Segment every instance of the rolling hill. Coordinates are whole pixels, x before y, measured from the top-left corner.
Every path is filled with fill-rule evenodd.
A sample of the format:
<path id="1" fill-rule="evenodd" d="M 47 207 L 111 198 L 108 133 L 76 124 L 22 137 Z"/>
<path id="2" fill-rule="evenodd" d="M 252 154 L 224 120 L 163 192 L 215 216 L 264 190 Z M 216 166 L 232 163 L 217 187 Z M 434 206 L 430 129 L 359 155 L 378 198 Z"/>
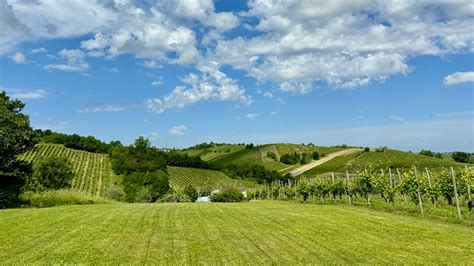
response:
<path id="1" fill-rule="evenodd" d="M 75 177 L 71 182 L 70 187 L 75 190 L 86 193 L 93 196 L 105 196 L 108 188 L 112 185 L 115 179 L 115 175 L 113 172 L 109 156 L 105 154 L 100 154 L 66 148 L 62 145 L 58 144 L 37 144 L 34 149 L 20 156 L 18 159 L 33 163 L 33 167 L 40 159 L 50 156 L 63 156 L 69 159 L 71 163 Z"/>
<path id="2" fill-rule="evenodd" d="M 346 148 L 334 147 L 325 147 L 311 146 L 299 144 L 268 144 L 264 145 L 259 145 L 252 149 L 243 149 L 222 157 L 216 159 L 212 161 L 212 164 L 223 166 L 231 164 L 254 164 L 263 166 L 269 170 L 277 170 L 284 174 L 300 165 L 286 165 L 280 162 L 279 160 L 282 155 L 289 153 L 311 153 L 315 151 L 323 155 L 345 149 Z M 268 151 L 276 154 L 276 160 L 267 156 Z"/>

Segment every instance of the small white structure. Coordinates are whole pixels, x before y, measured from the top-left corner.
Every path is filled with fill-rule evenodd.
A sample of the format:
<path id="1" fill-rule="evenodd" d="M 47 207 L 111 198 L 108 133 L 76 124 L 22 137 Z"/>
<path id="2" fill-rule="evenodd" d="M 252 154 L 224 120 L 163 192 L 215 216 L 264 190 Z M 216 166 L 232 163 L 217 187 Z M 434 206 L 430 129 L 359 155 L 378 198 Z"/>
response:
<path id="1" fill-rule="evenodd" d="M 247 198 L 247 192 L 245 191 L 241 191 L 241 193 L 242 193 L 244 198 Z"/>
<path id="2" fill-rule="evenodd" d="M 196 201 L 197 202 L 210 202 L 210 197 L 208 196 L 201 196 L 203 197 L 198 197 Z"/>

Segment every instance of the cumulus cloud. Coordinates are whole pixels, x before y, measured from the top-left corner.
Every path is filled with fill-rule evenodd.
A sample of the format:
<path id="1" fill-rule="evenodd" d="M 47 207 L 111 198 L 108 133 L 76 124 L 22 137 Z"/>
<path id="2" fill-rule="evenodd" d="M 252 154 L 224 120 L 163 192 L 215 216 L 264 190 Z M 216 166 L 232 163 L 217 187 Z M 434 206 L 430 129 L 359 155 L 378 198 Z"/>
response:
<path id="1" fill-rule="evenodd" d="M 253 101 L 250 96 L 245 94 L 245 90 L 240 87 L 235 80 L 231 79 L 224 73 L 217 69 L 215 65 L 211 63 L 212 64 L 198 66 L 200 73 L 192 73 L 182 78 L 184 85 L 177 86 L 171 93 L 161 98 L 146 99 L 147 108 L 150 112 L 161 113 L 168 109 L 178 108 L 178 109 L 204 101 L 207 101 L 213 99 L 220 101 L 236 101 L 248 105 Z"/>
<path id="2" fill-rule="evenodd" d="M 25 64 L 27 62 L 26 58 L 23 53 L 19 52 L 16 52 L 12 57 L 11 55 L 11 59 L 17 64 Z"/>
<path id="3" fill-rule="evenodd" d="M 33 54 L 46 53 L 47 51 L 48 50 L 44 47 L 39 47 L 41 48 L 32 49 L 30 53 Z"/>
<path id="4" fill-rule="evenodd" d="M 182 136 L 184 135 L 184 131 L 187 129 L 186 126 L 180 125 L 178 126 L 173 126 L 169 131 L 169 133 L 173 136 Z"/>
<path id="5" fill-rule="evenodd" d="M 219 39 L 211 57 L 222 65 L 229 65 L 237 69 L 245 70 L 259 81 L 279 82 L 279 89 L 285 92 L 308 93 L 313 89 L 314 85 L 321 82 L 336 88 L 354 88 L 367 85 L 373 82 L 383 82 L 389 77 L 399 74 L 405 75 L 412 70 L 408 62 L 409 58 L 422 55 L 440 55 L 474 51 L 474 36 L 471 31 L 474 18 L 468 12 L 474 12 L 474 4 L 470 2 L 408 1 L 314 1 L 310 0 L 296 1 L 254 0 L 249 2 L 250 9 L 245 15 L 256 19 L 256 24 L 245 28 L 257 32 L 252 38 Z"/>
<path id="6" fill-rule="evenodd" d="M 470 71 L 466 72 L 456 72 L 452 74 L 445 76 L 443 82 L 446 85 L 453 85 L 463 83 L 473 83 L 474 81 L 474 73 L 473 71 Z"/>
<path id="7" fill-rule="evenodd" d="M 82 113 L 88 113 L 107 112 L 119 112 L 124 111 L 124 108 L 120 106 L 112 105 L 98 105 L 100 106 L 95 106 L 87 108 L 82 109 L 78 109 L 77 112 Z"/>
<path id="8" fill-rule="evenodd" d="M 58 54 L 61 58 L 66 60 L 66 64 L 49 64 L 44 66 L 44 69 L 48 70 L 52 70 L 52 69 L 64 71 L 74 72 L 78 72 L 86 70 L 90 67 L 89 66 L 85 60 L 85 56 L 86 56 L 84 52 L 78 49 L 66 50 L 68 49 L 62 49 Z"/>
<path id="9" fill-rule="evenodd" d="M 46 95 L 46 91 L 42 89 L 32 90 L 28 90 L 10 89 L 2 89 L 5 90 L 10 97 L 22 100 L 29 99 L 37 99 L 42 98 Z"/>

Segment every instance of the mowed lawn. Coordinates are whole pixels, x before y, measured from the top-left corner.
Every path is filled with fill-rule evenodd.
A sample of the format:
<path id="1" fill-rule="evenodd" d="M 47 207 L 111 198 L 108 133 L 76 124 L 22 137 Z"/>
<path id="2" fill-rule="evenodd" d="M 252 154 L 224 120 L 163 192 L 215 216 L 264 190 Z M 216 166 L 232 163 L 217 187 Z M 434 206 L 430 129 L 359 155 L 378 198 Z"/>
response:
<path id="1" fill-rule="evenodd" d="M 174 204 L 119 204 L 57 207 L 40 209 L 13 209 L 0 211 L 0 263 L 115 263 L 166 263 L 181 264 L 224 263 L 233 264 L 290 263 L 339 264 L 369 263 L 388 264 L 394 263 L 453 264 L 472 264 L 474 260 L 473 244 L 474 228 L 422 218 L 412 217 L 348 206 L 313 205 L 287 202 L 251 202 L 231 204 L 204 203 Z"/>

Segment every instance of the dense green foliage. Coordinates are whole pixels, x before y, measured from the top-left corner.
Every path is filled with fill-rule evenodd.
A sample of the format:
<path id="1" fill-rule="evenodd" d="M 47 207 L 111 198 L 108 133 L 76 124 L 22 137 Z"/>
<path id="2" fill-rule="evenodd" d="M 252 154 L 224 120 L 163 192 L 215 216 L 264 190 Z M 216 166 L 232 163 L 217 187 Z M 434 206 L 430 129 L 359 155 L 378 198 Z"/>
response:
<path id="1" fill-rule="evenodd" d="M 168 180 L 168 175 L 163 171 L 159 170 L 154 172 L 134 172 L 124 175 L 123 180 L 124 189 L 126 194 L 126 201 L 131 202 L 154 202 L 164 195 L 168 192 L 170 188 Z"/>
<path id="2" fill-rule="evenodd" d="M 274 181 L 280 180 L 285 178 L 281 174 L 274 170 L 268 170 L 264 167 L 259 165 L 235 165 L 234 164 L 223 167 L 222 171 L 232 178 L 243 178 L 254 179 L 258 184 L 266 183 L 270 183 Z"/>
<path id="3" fill-rule="evenodd" d="M 241 191 L 235 188 L 226 188 L 224 190 L 213 194 L 209 197 L 212 202 L 241 202 L 245 199 Z"/>
<path id="4" fill-rule="evenodd" d="M 454 160 L 454 161 L 462 163 L 474 163 L 474 157 L 472 153 L 470 153 L 457 151 L 452 153 L 452 157 Z"/>
<path id="5" fill-rule="evenodd" d="M 24 191 L 28 191 L 37 192 L 45 190 L 55 190 L 65 188 L 67 188 L 74 177 L 74 173 L 72 169 L 69 161 L 67 157 L 62 157 L 53 155 L 53 156 L 43 158 L 36 164 L 34 168 L 34 172 L 31 176 L 27 177 L 26 183 L 23 189 Z"/>
<path id="6" fill-rule="evenodd" d="M 0 261 L 4 264 L 112 264 L 198 265 L 204 263 L 217 265 L 238 264 L 288 265 L 309 264 L 420 265 L 470 265 L 474 260 L 472 249 L 473 228 L 440 221 L 346 206 L 299 204 L 293 202 L 271 201 L 255 201 L 250 203 L 172 204 L 103 204 L 81 206 L 66 206 L 43 209 L 14 209 L 3 211 L 0 217 Z"/>
<path id="7" fill-rule="evenodd" d="M 199 195 L 198 196 L 198 192 L 195 187 L 190 184 L 189 185 L 188 184 L 184 190 L 184 194 L 188 197 L 191 202 L 195 202 L 197 199 Z"/>
<path id="8" fill-rule="evenodd" d="M 110 148 L 121 143 L 117 141 L 112 142 L 108 144 L 99 140 L 92 136 L 88 136 L 86 137 L 75 134 L 72 135 L 54 132 L 50 130 L 45 130 L 37 129 L 33 132 L 35 132 L 35 138 L 37 138 L 38 142 L 46 143 L 61 144 L 68 148 L 87 151 L 97 153 L 108 153 Z"/>
<path id="9" fill-rule="evenodd" d="M 20 190 L 24 185 L 26 177 L 30 174 L 32 170 L 29 164 L 17 160 L 17 156 L 34 147 L 34 134 L 29 122 L 29 117 L 21 112 L 25 106 L 20 100 L 11 100 L 3 90 L 0 94 L 0 209 L 3 208 L 13 206 L 18 203 L 18 198 Z"/>

